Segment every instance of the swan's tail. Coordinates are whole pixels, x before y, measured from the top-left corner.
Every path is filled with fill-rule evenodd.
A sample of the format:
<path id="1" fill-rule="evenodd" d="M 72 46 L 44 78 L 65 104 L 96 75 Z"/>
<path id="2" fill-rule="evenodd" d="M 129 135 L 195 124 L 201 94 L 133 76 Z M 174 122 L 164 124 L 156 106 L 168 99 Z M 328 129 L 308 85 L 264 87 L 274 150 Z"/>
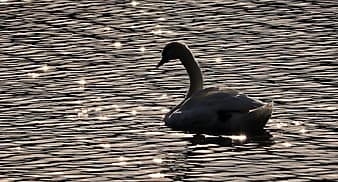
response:
<path id="1" fill-rule="evenodd" d="M 250 125 L 253 125 L 249 128 L 255 128 L 260 129 L 262 130 L 265 126 L 267 122 L 270 118 L 272 114 L 273 102 L 271 102 L 249 112 L 247 116 L 248 118 L 252 118 L 251 120 L 256 122 L 250 122 Z"/>

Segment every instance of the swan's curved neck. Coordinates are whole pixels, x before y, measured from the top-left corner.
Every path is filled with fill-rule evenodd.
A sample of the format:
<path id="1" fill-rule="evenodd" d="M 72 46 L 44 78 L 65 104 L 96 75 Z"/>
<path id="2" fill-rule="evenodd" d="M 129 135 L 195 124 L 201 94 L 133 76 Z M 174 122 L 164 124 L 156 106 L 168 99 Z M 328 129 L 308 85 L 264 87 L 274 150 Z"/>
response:
<path id="1" fill-rule="evenodd" d="M 188 75 L 189 75 L 190 83 L 189 89 L 188 91 L 185 99 L 189 98 L 196 92 L 202 89 L 203 87 L 203 80 L 202 73 L 199 66 L 190 50 L 186 47 L 185 47 L 184 51 L 182 50 L 180 57 L 181 58 L 179 58 L 182 63 L 187 71 Z"/>
<path id="2" fill-rule="evenodd" d="M 182 63 L 187 71 L 188 75 L 189 75 L 190 83 L 189 89 L 186 95 L 184 100 L 179 104 L 172 109 L 172 110 L 167 113 L 164 119 L 165 120 L 174 112 L 181 107 L 188 98 L 189 98 L 196 92 L 203 89 L 203 80 L 202 73 L 199 66 L 190 50 L 186 47 L 185 46 L 183 50 L 178 50 L 180 51 L 180 55 L 179 58 Z"/>

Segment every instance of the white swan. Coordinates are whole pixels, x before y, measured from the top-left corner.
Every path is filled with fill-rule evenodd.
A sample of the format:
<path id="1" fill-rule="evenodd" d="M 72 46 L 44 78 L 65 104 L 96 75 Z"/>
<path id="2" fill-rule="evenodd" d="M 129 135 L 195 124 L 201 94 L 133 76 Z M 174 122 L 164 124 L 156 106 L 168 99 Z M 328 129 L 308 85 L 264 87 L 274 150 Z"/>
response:
<path id="1" fill-rule="evenodd" d="M 162 59 L 157 66 L 158 68 L 170 60 L 179 59 L 187 70 L 190 80 L 190 86 L 188 91 L 184 100 L 165 115 L 164 120 L 167 126 L 177 130 L 181 130 L 196 133 L 217 134 L 240 133 L 255 133 L 263 130 L 265 125 L 271 116 L 272 112 L 272 103 L 265 104 L 259 100 L 253 99 L 235 90 L 228 88 L 209 88 L 203 89 L 203 83 L 202 74 L 198 64 L 195 60 L 193 54 L 186 45 L 178 42 L 173 42 L 166 45 L 162 52 Z"/>

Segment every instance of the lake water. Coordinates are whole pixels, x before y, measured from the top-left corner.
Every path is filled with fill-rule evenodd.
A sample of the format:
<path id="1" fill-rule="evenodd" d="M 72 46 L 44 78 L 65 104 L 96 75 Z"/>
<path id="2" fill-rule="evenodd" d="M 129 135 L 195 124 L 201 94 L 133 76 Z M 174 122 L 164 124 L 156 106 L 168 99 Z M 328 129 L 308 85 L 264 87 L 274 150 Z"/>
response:
<path id="1" fill-rule="evenodd" d="M 291 0 L 269 1 L 228 1 L 215 3 L 211 1 L 80 1 L 44 1 L 30 0 L 22 1 L 0 0 L 0 181 L 262 181 L 309 181 L 313 180 L 332 181 L 338 180 L 338 102 L 337 19 L 338 1 L 303 1 Z M 267 123 L 265 135 L 256 137 L 234 136 L 211 136 L 199 137 L 167 128 L 162 121 L 164 114 L 183 99 L 189 81 L 183 66 L 173 61 L 158 70 L 154 69 L 160 58 L 160 53 L 167 42 L 180 40 L 189 45 L 204 72 L 205 86 L 227 86 L 241 91 L 255 98 L 275 101 L 272 119 Z"/>

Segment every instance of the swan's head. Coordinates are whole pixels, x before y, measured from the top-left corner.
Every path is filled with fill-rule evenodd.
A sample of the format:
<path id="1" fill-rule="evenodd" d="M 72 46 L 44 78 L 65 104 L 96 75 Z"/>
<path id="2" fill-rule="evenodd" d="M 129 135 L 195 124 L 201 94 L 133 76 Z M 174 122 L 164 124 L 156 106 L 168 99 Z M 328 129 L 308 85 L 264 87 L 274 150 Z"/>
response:
<path id="1" fill-rule="evenodd" d="M 182 52 L 182 50 L 186 50 L 188 49 L 186 45 L 182 43 L 176 42 L 170 42 L 172 43 L 168 43 L 164 48 L 162 52 L 162 58 L 158 65 L 157 64 L 157 68 L 170 61 L 170 60 L 179 59 L 180 59 Z"/>

